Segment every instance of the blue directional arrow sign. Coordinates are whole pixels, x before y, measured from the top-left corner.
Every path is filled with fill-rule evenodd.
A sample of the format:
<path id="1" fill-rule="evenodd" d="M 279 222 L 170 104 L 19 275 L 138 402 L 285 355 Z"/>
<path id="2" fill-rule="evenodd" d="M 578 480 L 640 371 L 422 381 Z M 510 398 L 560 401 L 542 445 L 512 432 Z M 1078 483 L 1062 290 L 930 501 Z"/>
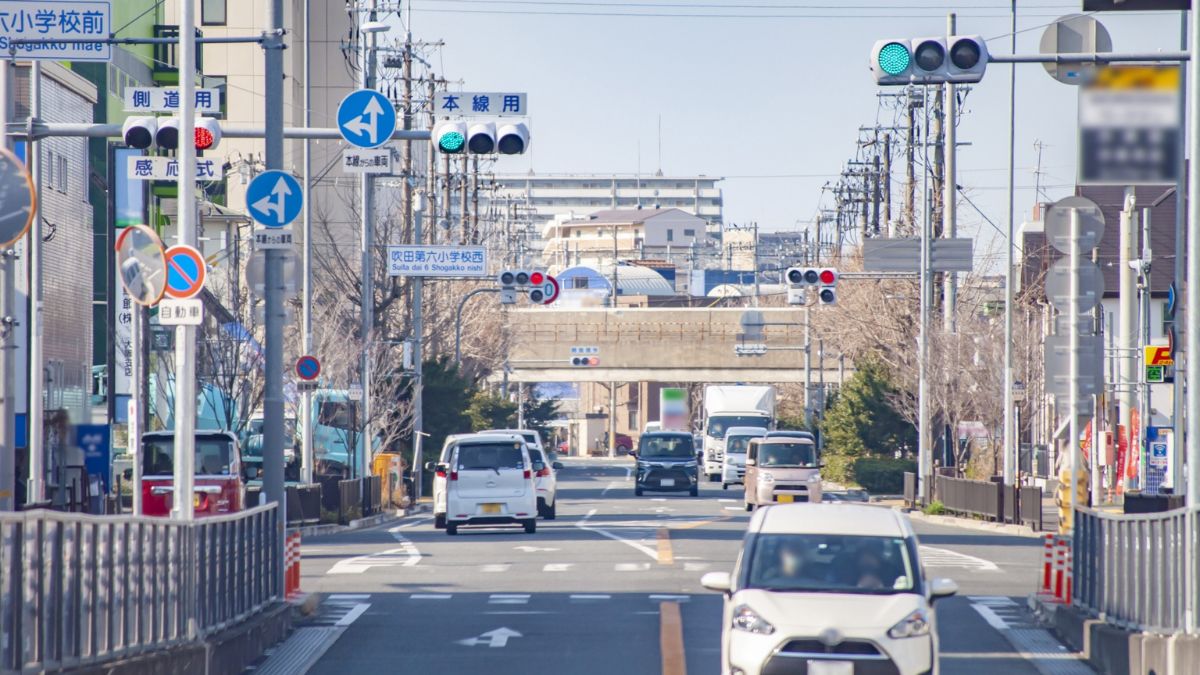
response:
<path id="1" fill-rule="evenodd" d="M 303 196 L 299 182 L 289 174 L 282 171 L 272 170 L 257 175 L 249 184 L 246 194 L 247 205 L 250 213 L 254 220 L 269 228 L 281 228 L 294 221 L 301 212 Z"/>
<path id="2" fill-rule="evenodd" d="M 361 89 L 351 93 L 344 98 L 339 105 L 337 116 L 339 129 L 344 139 L 349 143 L 358 147 L 367 148 L 378 147 L 389 140 L 396 128 L 397 121 L 395 111 L 391 103 L 383 94 L 371 89 Z"/>

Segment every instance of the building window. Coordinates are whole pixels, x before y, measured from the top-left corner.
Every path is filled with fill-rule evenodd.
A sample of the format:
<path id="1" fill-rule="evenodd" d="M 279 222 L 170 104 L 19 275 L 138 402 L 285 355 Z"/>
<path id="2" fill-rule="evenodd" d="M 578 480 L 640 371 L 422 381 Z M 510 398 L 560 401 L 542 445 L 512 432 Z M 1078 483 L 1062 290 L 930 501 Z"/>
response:
<path id="1" fill-rule="evenodd" d="M 221 26 L 226 25 L 227 13 L 227 0 L 201 0 L 201 21 L 202 25 L 216 25 Z"/>
<path id="2" fill-rule="evenodd" d="M 578 229 L 574 230 L 574 235 L 576 238 L 580 238 L 582 234 L 582 231 Z"/>
<path id="3" fill-rule="evenodd" d="M 695 235 L 695 230 L 693 229 L 685 229 L 684 232 L 684 236 L 687 237 L 694 237 Z"/>
<path id="4" fill-rule="evenodd" d="M 58 190 L 64 194 L 68 192 L 68 184 L 67 180 L 68 168 L 68 158 L 64 155 L 60 155 L 58 158 L 58 177 L 57 184 Z"/>
<path id="5" fill-rule="evenodd" d="M 571 288 L 576 289 L 588 289 L 588 277 L 574 277 L 571 281 L 572 283 Z"/>
<path id="6" fill-rule="evenodd" d="M 673 229 L 668 228 L 670 229 L 667 229 L 667 235 L 666 240 L 671 243 L 674 239 L 673 233 Z"/>

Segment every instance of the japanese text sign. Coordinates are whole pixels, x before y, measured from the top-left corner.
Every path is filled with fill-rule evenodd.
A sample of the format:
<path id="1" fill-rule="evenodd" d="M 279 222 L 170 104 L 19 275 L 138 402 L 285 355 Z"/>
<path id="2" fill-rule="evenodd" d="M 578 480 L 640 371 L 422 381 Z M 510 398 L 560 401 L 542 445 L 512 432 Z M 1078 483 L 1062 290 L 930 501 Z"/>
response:
<path id="1" fill-rule="evenodd" d="M 443 246 L 404 245 L 388 247 L 388 272 L 390 276 L 407 276 L 478 277 L 487 275 L 486 252 L 483 247 L 473 246 Z"/>
<path id="2" fill-rule="evenodd" d="M 528 115 L 526 93 L 464 92 L 440 92 L 437 96 L 435 102 L 437 115 Z"/>
<path id="3" fill-rule="evenodd" d="M 81 61 L 107 61 L 111 59 L 111 46 L 106 44 L 81 42 L 76 41 L 108 38 L 112 28 L 110 20 L 110 3 L 86 0 L 67 2 L 49 0 L 35 1 L 20 1 L 6 0 L 0 3 L 0 50 L 15 49 L 16 58 Z M 32 44 L 11 44 L 11 40 L 26 40 L 45 41 Z"/>

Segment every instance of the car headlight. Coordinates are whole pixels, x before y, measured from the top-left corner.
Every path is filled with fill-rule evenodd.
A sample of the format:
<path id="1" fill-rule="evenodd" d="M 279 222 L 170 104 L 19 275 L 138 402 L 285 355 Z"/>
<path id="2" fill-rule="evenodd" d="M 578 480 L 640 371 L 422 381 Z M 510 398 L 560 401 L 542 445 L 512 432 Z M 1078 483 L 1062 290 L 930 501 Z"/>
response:
<path id="1" fill-rule="evenodd" d="M 898 639 L 928 635 L 930 631 L 929 612 L 924 609 L 917 609 L 889 629 L 888 634 L 891 638 Z"/>
<path id="2" fill-rule="evenodd" d="M 807 478 L 808 482 L 816 483 L 820 483 L 821 482 L 821 478 L 819 474 L 813 474 L 815 475 L 811 475 L 808 479 Z"/>
<path id="3" fill-rule="evenodd" d="M 770 483 L 774 482 L 774 478 L 772 474 L 767 472 L 760 473 L 760 480 L 765 483 Z"/>
<path id="4" fill-rule="evenodd" d="M 748 606 L 743 604 L 734 608 L 732 623 L 731 624 L 732 628 L 760 635 L 768 635 L 773 634 L 775 630 L 774 626 L 761 617 L 761 616 Z"/>

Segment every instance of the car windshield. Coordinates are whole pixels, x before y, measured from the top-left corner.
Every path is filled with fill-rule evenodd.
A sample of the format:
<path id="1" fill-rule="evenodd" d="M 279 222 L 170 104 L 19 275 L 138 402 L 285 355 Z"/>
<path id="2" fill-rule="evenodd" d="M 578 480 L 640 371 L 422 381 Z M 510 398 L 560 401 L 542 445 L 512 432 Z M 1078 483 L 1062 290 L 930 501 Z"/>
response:
<path id="1" fill-rule="evenodd" d="M 640 457 L 671 458 L 691 458 L 695 456 L 693 440 L 689 435 L 674 435 L 652 436 L 644 435 L 640 440 L 638 452 Z"/>
<path id="2" fill-rule="evenodd" d="M 708 436 L 716 438 L 723 438 L 727 429 L 737 426 L 744 426 L 761 428 L 765 429 L 769 425 L 769 421 L 766 417 L 756 416 L 726 415 L 728 416 L 713 416 L 708 419 L 707 428 L 706 432 Z"/>
<path id="3" fill-rule="evenodd" d="M 539 440 L 537 432 L 522 432 L 521 435 L 531 444 L 538 444 Z"/>
<path id="4" fill-rule="evenodd" d="M 748 564 L 747 587 L 777 591 L 879 594 L 915 592 L 916 586 L 915 568 L 903 538 L 870 536 L 797 534 L 764 534 L 756 537 Z"/>
<path id="5" fill-rule="evenodd" d="M 197 438 L 195 442 L 195 475 L 227 475 L 231 473 L 231 464 L 233 457 L 233 444 L 229 439 Z M 143 476 L 168 476 L 173 474 L 174 438 L 162 438 L 160 439 L 145 439 L 143 447 Z"/>
<path id="6" fill-rule="evenodd" d="M 758 452 L 759 460 L 759 466 L 783 468 L 784 467 L 802 468 L 817 467 L 815 446 L 811 443 L 796 442 L 792 443 L 767 443 L 761 444 Z"/>
<path id="7" fill-rule="evenodd" d="M 489 469 L 525 469 L 524 458 L 520 444 L 504 443 L 476 444 L 458 446 L 458 470 Z"/>
<path id="8" fill-rule="evenodd" d="M 726 438 L 726 452 L 730 454 L 746 454 L 750 441 L 756 437 L 748 436 L 731 436 Z"/>

